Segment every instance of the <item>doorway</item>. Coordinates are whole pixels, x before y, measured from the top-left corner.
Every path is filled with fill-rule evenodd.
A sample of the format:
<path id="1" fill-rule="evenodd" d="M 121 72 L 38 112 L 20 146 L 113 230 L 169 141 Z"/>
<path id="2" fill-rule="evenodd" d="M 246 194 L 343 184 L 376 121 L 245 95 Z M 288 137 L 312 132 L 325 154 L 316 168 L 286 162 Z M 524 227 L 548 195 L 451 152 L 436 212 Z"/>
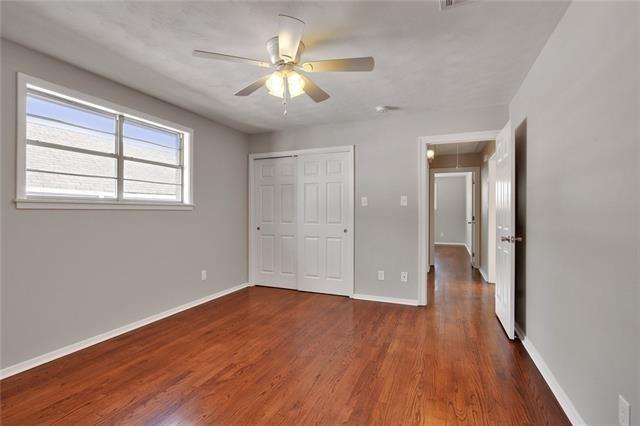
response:
<path id="1" fill-rule="evenodd" d="M 480 265 L 480 202 L 479 181 L 480 171 L 479 167 L 461 167 L 459 168 L 431 168 L 429 182 L 432 195 L 430 202 L 430 265 L 435 265 L 435 252 L 436 246 L 449 245 L 457 245 L 465 248 L 469 257 L 469 263 L 473 268 L 478 269 Z"/>
<path id="2" fill-rule="evenodd" d="M 485 131 L 428 136 L 420 137 L 418 141 L 418 173 L 419 179 L 418 183 L 419 197 L 418 203 L 419 211 L 418 223 L 419 227 L 418 245 L 418 276 L 424 278 L 424 285 L 420 285 L 418 289 L 418 305 L 427 305 L 427 275 L 431 268 L 433 252 L 431 241 L 433 233 L 430 208 L 434 190 L 430 186 L 430 173 L 431 168 L 430 164 L 431 154 L 429 150 L 435 146 L 460 144 L 470 142 L 476 143 L 484 141 L 494 141 L 500 130 Z M 445 167 L 454 167 L 461 164 L 459 162 Z"/>
<path id="3" fill-rule="evenodd" d="M 340 295 L 352 295 L 354 283 L 354 189 L 353 146 L 335 148 L 254 154 L 250 156 L 250 197 L 249 270 L 251 284 Z"/>

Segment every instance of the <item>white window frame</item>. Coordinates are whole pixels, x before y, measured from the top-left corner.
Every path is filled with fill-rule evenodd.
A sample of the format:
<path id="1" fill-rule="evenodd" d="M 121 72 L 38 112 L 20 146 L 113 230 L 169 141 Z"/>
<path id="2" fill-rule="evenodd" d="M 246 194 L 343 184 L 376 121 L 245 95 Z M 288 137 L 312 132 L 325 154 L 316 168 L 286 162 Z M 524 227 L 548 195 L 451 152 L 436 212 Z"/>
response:
<path id="1" fill-rule="evenodd" d="M 193 129 L 120 105 L 18 72 L 17 127 L 16 197 L 16 207 L 20 209 L 113 209 L 136 210 L 190 210 L 194 209 L 193 196 Z M 113 199 L 115 200 L 100 200 L 85 198 L 57 196 L 26 195 L 26 99 L 28 89 L 32 89 L 109 113 L 115 114 L 119 117 L 118 121 L 120 126 L 122 117 L 169 130 L 182 134 L 182 196 L 180 202 Z M 116 150 L 118 161 L 118 185 L 122 185 L 122 173 L 121 166 L 125 158 L 122 154 L 122 150 L 119 145 Z"/>

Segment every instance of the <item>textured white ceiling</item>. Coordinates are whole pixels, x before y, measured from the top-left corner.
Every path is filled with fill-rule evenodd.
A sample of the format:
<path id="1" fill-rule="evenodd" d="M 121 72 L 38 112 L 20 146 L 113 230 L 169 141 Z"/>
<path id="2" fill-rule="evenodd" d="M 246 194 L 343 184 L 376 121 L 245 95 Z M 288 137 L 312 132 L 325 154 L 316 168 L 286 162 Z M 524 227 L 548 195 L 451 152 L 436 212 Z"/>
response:
<path id="1" fill-rule="evenodd" d="M 2 36 L 243 131 L 252 133 L 298 126 L 369 118 L 375 114 L 374 107 L 381 104 L 400 108 L 388 114 L 433 110 L 456 110 L 507 104 L 567 7 L 567 2 L 539 1 L 474 1 L 441 13 L 437 2 L 259 2 L 200 2 L 48 1 L 18 2 L 2 1 Z M 246 98 L 234 97 L 235 92 L 264 74 L 266 70 L 241 64 L 219 62 L 191 57 L 194 48 L 266 60 L 265 41 L 277 33 L 277 16 L 280 12 L 302 18 L 307 24 L 303 40 L 307 46 L 303 59 L 320 59 L 370 55 L 376 58 L 376 69 L 370 73 L 312 74 L 313 79 L 332 97 L 318 105 L 305 96 L 294 98 L 287 117 L 283 117 L 280 102 L 262 90 Z"/>

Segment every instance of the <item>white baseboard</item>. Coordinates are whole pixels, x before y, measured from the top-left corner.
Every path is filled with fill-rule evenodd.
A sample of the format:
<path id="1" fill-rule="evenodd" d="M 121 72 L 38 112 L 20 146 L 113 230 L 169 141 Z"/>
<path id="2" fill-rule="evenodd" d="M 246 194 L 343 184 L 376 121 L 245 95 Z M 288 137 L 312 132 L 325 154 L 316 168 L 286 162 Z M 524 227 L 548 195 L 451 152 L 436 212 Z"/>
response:
<path id="1" fill-rule="evenodd" d="M 472 251 L 470 247 L 465 243 L 464 245 L 470 257 L 471 255 L 472 257 Z"/>
<path id="2" fill-rule="evenodd" d="M 33 358 L 7 367 L 0 370 L 0 379 L 3 379 L 72 353 L 120 335 L 178 313 L 245 288 L 252 285 L 249 282 L 238 285 L 170 309 L 98 335 L 58 349 Z"/>
<path id="3" fill-rule="evenodd" d="M 466 244 L 465 243 L 451 242 L 434 242 L 434 245 L 444 245 L 461 246 L 465 246 L 466 248 Z"/>
<path id="4" fill-rule="evenodd" d="M 388 303 L 407 305 L 414 306 L 418 306 L 418 300 L 410 299 L 406 299 L 387 297 L 370 295 L 362 294 L 353 294 L 350 298 L 361 300 Z"/>
<path id="5" fill-rule="evenodd" d="M 484 280 L 488 283 L 489 283 L 489 280 L 487 278 L 487 274 L 482 270 L 484 269 L 480 268 L 478 269 Z"/>
<path id="6" fill-rule="evenodd" d="M 545 380 L 567 416 L 573 425 L 586 425 L 586 423 L 581 416 L 565 392 L 562 388 L 550 369 L 547 365 L 542 357 L 533 345 L 533 344 L 522 331 L 518 325 L 515 326 L 517 336 L 519 337 L 524 347 Z"/>

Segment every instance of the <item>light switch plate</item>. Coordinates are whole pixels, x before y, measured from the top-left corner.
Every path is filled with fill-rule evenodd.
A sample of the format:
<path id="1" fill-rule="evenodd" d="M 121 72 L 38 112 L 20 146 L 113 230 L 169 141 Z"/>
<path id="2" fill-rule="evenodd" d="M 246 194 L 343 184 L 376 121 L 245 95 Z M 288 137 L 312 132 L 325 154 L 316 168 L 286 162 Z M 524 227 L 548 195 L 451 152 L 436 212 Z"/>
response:
<path id="1" fill-rule="evenodd" d="M 201 273 L 201 280 L 203 281 L 207 280 L 207 272 L 206 270 L 202 270 Z"/>
<path id="2" fill-rule="evenodd" d="M 400 277 L 401 282 L 407 282 L 408 280 L 408 273 L 406 272 L 401 272 L 401 279 Z"/>
<path id="3" fill-rule="evenodd" d="M 366 196 L 362 196 L 364 197 L 361 197 L 361 206 L 364 207 L 368 206 L 368 198 Z"/>
<path id="4" fill-rule="evenodd" d="M 408 199 L 406 195 L 402 195 L 400 198 L 400 205 L 403 206 L 407 206 L 408 204 Z"/>
<path id="5" fill-rule="evenodd" d="M 384 270 L 378 270 L 377 272 L 377 276 L 379 281 L 383 281 L 385 279 L 384 276 Z"/>

